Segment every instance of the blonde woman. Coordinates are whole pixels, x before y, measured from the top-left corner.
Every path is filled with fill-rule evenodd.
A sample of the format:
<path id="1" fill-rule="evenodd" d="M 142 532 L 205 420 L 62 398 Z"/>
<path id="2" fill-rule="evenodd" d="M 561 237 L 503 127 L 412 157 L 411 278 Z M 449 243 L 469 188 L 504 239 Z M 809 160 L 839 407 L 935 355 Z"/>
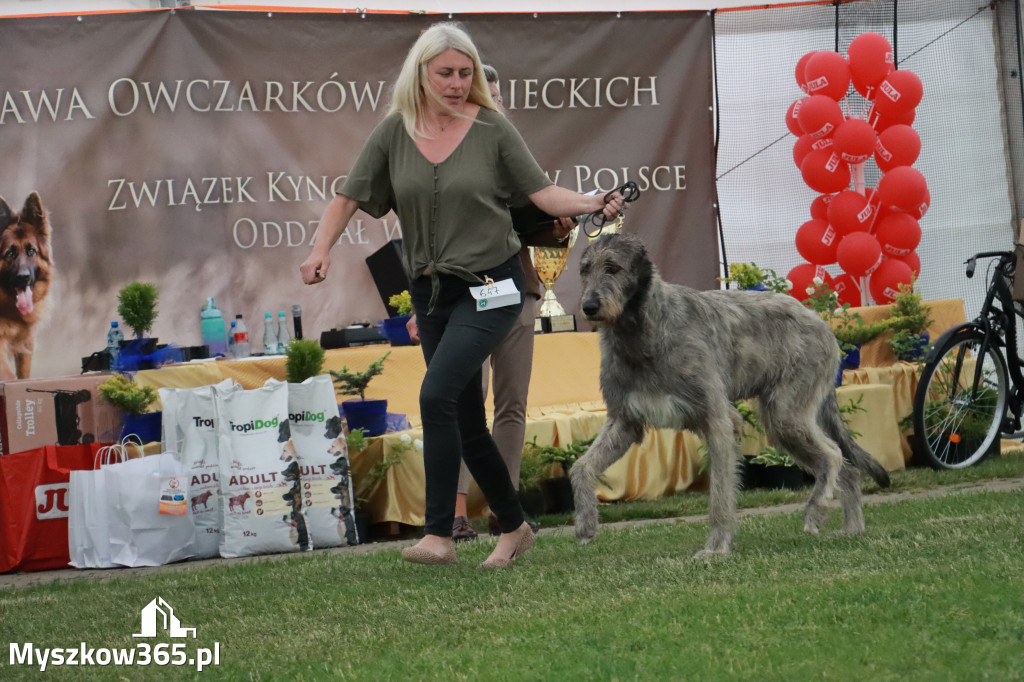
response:
<path id="1" fill-rule="evenodd" d="M 403 559 L 412 563 L 449 564 L 456 561 L 452 529 L 460 459 L 464 461 L 498 519 L 501 535 L 482 568 L 507 566 L 534 544 L 534 534 L 525 519 L 507 469 L 487 427 L 481 383 L 481 365 L 516 322 L 523 301 L 499 307 L 479 306 L 470 289 L 490 281 L 522 293 L 524 284 L 518 253 L 520 249 L 507 206 L 513 195 L 525 195 L 544 212 L 561 217 L 600 211 L 613 220 L 621 208 L 621 196 L 584 195 L 553 185 L 537 164 L 519 134 L 496 107 L 485 80 L 478 52 L 468 35 L 454 23 L 440 23 L 425 30 L 408 53 L 396 83 L 389 112 L 367 140 L 343 187 L 324 212 L 311 254 L 299 268 L 306 284 L 324 282 L 330 267 L 329 252 L 358 208 L 377 218 L 394 209 L 403 227 L 403 256 L 427 370 L 420 390 L 420 412 L 423 428 L 426 497 L 424 538 L 402 552 Z"/>

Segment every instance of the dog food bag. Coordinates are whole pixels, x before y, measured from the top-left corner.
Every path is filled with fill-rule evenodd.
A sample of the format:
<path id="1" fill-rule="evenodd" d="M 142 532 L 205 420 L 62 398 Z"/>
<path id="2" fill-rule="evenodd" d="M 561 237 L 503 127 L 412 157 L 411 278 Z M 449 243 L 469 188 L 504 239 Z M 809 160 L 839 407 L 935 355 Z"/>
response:
<path id="1" fill-rule="evenodd" d="M 341 424 L 333 384 L 330 377 L 324 374 L 310 378 L 301 383 L 292 383 L 288 385 L 291 434 L 299 464 L 302 506 L 312 542 L 319 548 L 358 544 L 353 509 L 353 492 L 350 478 L 347 445 Z"/>
<path id="2" fill-rule="evenodd" d="M 275 381 L 257 389 L 243 390 L 239 387 L 215 390 L 222 499 L 223 525 L 220 540 L 220 553 L 224 558 L 268 553 L 287 552 L 310 548 L 298 487 L 298 465 L 291 440 L 288 413 L 288 384 Z"/>
<path id="3" fill-rule="evenodd" d="M 164 430 L 168 443 L 164 446 L 166 452 L 171 442 L 176 443 L 175 451 L 179 453 L 190 482 L 189 488 L 188 511 L 194 518 L 196 558 L 212 558 L 220 555 L 220 535 L 223 522 L 221 500 L 219 444 L 215 396 L 215 390 L 229 391 L 235 385 L 233 380 L 227 379 L 215 386 L 204 386 L 188 389 L 160 389 L 162 401 L 170 398 L 173 409 L 169 418 L 166 409 L 164 413 Z"/>
<path id="4" fill-rule="evenodd" d="M 180 452 L 181 434 L 177 427 L 177 415 L 178 405 L 177 398 L 179 389 L 166 387 L 161 387 L 157 389 L 162 404 L 161 431 L 161 452 Z"/>

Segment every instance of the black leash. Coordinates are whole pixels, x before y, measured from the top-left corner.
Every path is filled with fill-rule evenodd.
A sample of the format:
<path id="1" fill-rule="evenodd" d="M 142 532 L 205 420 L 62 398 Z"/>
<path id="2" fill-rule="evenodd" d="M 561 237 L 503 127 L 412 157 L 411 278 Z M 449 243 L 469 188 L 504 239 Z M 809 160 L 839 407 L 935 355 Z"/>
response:
<path id="1" fill-rule="evenodd" d="M 599 236 L 608 220 L 605 216 L 603 210 L 599 210 L 587 215 L 581 224 L 589 239 L 593 239 Z M 604 199 L 606 204 L 615 192 L 619 192 L 623 199 L 623 205 L 622 210 L 625 210 L 626 204 L 634 202 L 640 195 L 639 189 L 634 181 L 629 181 L 617 188 L 612 190 L 605 194 Z M 586 225 L 589 221 L 597 228 L 595 232 L 591 233 L 586 229 Z"/>

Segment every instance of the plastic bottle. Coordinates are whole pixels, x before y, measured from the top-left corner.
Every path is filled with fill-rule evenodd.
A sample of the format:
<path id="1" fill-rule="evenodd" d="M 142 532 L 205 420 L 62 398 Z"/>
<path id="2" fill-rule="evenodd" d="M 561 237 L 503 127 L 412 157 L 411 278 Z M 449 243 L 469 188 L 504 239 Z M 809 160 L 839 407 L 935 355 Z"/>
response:
<path id="1" fill-rule="evenodd" d="M 209 348 L 210 357 L 227 354 L 227 340 L 225 324 L 222 313 L 215 305 L 213 297 L 208 297 L 207 302 L 201 312 L 201 329 L 202 343 Z"/>
<path id="2" fill-rule="evenodd" d="M 120 342 L 124 340 L 123 332 L 120 330 L 118 321 L 112 321 L 107 336 L 107 350 L 109 355 L 110 365 L 111 369 L 115 368 L 118 360 L 120 349 Z"/>
<path id="3" fill-rule="evenodd" d="M 248 331 L 243 318 L 243 314 L 237 314 L 234 324 L 235 353 L 234 357 L 239 358 L 246 358 L 251 356 L 250 344 L 248 335 Z"/>
<path id="4" fill-rule="evenodd" d="M 236 328 L 236 320 L 232 320 L 230 324 L 230 328 L 228 332 L 227 343 L 227 357 L 232 358 L 236 357 L 234 333 Z"/>
<path id="5" fill-rule="evenodd" d="M 278 345 L 276 325 L 271 312 L 266 312 L 265 315 L 263 337 L 263 346 L 265 355 L 273 355 L 278 353 Z"/>
<path id="6" fill-rule="evenodd" d="M 278 313 L 277 328 L 278 353 L 284 353 L 291 341 L 286 314 L 283 310 Z"/>

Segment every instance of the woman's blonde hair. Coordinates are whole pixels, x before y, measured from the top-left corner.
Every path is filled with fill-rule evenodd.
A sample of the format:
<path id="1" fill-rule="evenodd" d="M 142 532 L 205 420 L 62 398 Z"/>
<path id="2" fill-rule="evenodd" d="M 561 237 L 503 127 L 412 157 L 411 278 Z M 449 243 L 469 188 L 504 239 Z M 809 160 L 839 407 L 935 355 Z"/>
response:
<path id="1" fill-rule="evenodd" d="M 426 85 L 427 76 L 426 67 L 429 62 L 448 49 L 454 49 L 471 59 L 474 69 L 471 87 L 467 97 L 468 101 L 492 110 L 498 111 L 489 91 L 479 54 L 469 35 L 454 22 L 443 22 L 431 26 L 423 31 L 407 55 L 395 84 L 389 112 L 398 112 L 402 115 L 405 127 L 410 136 L 417 134 L 428 136 L 425 126 L 424 116 L 428 97 L 445 108 L 451 108 Z M 462 115 L 452 110 L 453 115 Z"/>

